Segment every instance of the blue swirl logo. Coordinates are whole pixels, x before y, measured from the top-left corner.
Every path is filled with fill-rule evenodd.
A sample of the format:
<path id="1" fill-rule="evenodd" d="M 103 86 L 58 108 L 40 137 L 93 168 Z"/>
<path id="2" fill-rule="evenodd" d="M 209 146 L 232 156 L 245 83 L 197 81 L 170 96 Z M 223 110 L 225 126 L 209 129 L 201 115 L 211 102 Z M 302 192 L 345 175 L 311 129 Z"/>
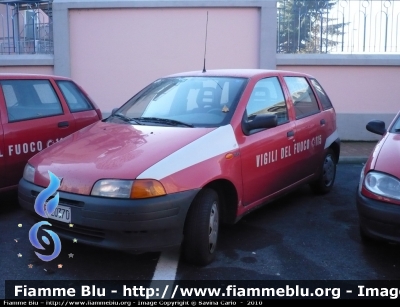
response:
<path id="1" fill-rule="evenodd" d="M 59 202 L 59 193 L 57 192 L 52 199 L 48 201 L 46 200 L 50 197 L 57 191 L 60 186 L 60 179 L 55 176 L 52 172 L 48 171 L 50 180 L 49 186 L 47 188 L 40 192 L 35 201 L 34 208 L 36 213 L 44 218 L 48 218 L 55 210 Z M 61 242 L 57 234 L 50 230 L 44 229 L 45 232 L 49 234 L 52 239 L 54 243 L 54 252 L 50 255 L 45 255 L 35 252 L 35 253 L 41 260 L 46 261 L 50 261 L 56 258 L 60 254 L 61 250 Z M 39 228 L 43 225 L 53 226 L 48 222 L 46 221 L 42 221 L 37 223 L 32 226 L 29 232 L 29 239 L 32 245 L 36 248 L 42 250 L 46 250 L 39 241 L 37 236 Z M 51 244 L 49 240 L 46 236 L 42 236 L 42 241 L 47 245 Z"/>

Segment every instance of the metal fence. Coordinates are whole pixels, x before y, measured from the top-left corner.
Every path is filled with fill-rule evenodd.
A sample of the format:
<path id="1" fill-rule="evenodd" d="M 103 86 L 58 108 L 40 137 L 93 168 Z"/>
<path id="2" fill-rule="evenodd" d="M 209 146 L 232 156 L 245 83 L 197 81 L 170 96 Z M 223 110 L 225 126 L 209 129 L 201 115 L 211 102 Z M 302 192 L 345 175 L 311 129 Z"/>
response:
<path id="1" fill-rule="evenodd" d="M 400 0 L 277 0 L 277 53 L 400 53 Z M 6 0 L 0 2 L 0 54 L 52 54 L 54 50 L 53 45 L 53 39 L 52 0 L 47 1 L 41 0 Z"/>
<path id="2" fill-rule="evenodd" d="M 277 53 L 400 53 L 400 0 L 282 0 L 278 0 L 277 15 L 278 30 L 277 37 Z"/>
<path id="3" fill-rule="evenodd" d="M 53 46 L 52 19 L 52 1 L 16 1 L 2 1 L 0 4 L 0 54 L 52 54 L 54 50 Z"/>

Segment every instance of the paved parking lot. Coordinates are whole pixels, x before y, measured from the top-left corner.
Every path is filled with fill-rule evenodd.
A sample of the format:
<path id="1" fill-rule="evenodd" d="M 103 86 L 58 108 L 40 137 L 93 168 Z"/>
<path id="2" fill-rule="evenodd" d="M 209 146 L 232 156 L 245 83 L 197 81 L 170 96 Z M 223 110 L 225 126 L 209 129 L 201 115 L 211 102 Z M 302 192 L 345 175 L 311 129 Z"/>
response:
<path id="1" fill-rule="evenodd" d="M 2 205 L 0 213 L 0 249 L 2 253 L 0 260 L 0 298 L 4 297 L 4 280 L 144 280 L 161 279 L 237 280 L 381 280 L 400 279 L 400 249 L 399 245 L 381 244 L 366 246 L 361 243 L 358 231 L 358 218 L 355 205 L 355 191 L 362 164 L 342 164 L 338 165 L 337 181 L 331 194 L 316 197 L 307 186 L 245 217 L 236 225 L 222 228 L 216 261 L 205 267 L 197 267 L 180 262 L 178 250 L 161 253 L 151 253 L 139 255 L 90 247 L 77 243 L 62 241 L 62 250 L 59 257 L 49 262 L 43 262 L 37 258 L 28 238 L 28 232 L 32 221 L 18 206 L 13 197 L 1 200 Z"/>

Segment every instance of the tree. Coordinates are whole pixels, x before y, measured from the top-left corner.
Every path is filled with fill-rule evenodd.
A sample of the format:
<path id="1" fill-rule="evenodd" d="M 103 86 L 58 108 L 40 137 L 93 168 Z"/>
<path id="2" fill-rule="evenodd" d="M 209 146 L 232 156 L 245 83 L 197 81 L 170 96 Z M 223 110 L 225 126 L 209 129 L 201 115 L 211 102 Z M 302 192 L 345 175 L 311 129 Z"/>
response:
<path id="1" fill-rule="evenodd" d="M 325 53 L 329 52 L 330 48 L 339 44 L 333 38 L 343 34 L 343 24 L 335 23 L 337 19 L 329 17 L 329 13 L 332 7 L 336 5 L 337 0 L 280 0 L 278 2 L 278 53 Z"/>

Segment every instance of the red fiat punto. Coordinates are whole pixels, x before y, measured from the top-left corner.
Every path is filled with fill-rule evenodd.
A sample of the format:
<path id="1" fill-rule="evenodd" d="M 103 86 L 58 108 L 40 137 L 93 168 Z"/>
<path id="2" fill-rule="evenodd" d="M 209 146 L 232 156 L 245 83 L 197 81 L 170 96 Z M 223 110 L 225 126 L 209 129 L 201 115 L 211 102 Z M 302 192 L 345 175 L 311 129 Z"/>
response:
<path id="1" fill-rule="evenodd" d="M 386 130 L 384 122 L 376 120 L 372 121 L 367 124 L 367 130 L 383 136 L 374 149 L 362 171 L 357 194 L 357 207 L 359 216 L 360 232 L 362 239 L 367 242 L 376 239 L 400 243 L 400 165 L 399 161 L 400 155 L 400 111 Z"/>
<path id="2" fill-rule="evenodd" d="M 51 75 L 7 74 L 0 74 L 0 192 L 11 189 L 16 188 L 23 174 L 27 160 L 35 154 L 70 134 L 97 121 L 102 118 L 100 110 L 82 89 L 70 79 Z"/>
<path id="3" fill-rule="evenodd" d="M 183 257 L 188 262 L 203 265 L 211 262 L 215 255 L 220 222 L 234 223 L 250 211 L 287 193 L 302 184 L 309 183 L 316 192 L 328 193 L 333 187 L 340 150 L 340 141 L 336 128 L 336 115 L 328 96 L 315 78 L 301 73 L 267 70 L 216 70 L 214 71 L 181 73 L 156 80 L 134 96 L 108 118 L 75 133 L 31 158 L 25 168 L 24 176 L 19 185 L 19 199 L 21 206 L 33 212 L 36 196 L 52 183 L 49 178 L 60 178 L 58 208 L 49 216 L 54 229 L 60 236 L 96 246 L 137 251 L 157 251 L 182 244 Z"/>

